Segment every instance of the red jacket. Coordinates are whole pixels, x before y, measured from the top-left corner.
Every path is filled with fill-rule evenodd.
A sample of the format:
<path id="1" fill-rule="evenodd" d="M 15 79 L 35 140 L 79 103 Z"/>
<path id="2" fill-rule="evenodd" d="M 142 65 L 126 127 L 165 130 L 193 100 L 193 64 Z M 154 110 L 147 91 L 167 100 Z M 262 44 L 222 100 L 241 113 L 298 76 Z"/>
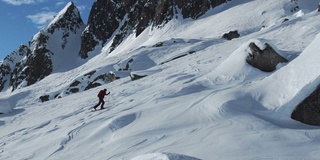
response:
<path id="1" fill-rule="evenodd" d="M 98 97 L 103 99 L 106 94 L 107 93 L 103 90 L 100 90 L 100 91 L 97 96 L 98 96 Z"/>

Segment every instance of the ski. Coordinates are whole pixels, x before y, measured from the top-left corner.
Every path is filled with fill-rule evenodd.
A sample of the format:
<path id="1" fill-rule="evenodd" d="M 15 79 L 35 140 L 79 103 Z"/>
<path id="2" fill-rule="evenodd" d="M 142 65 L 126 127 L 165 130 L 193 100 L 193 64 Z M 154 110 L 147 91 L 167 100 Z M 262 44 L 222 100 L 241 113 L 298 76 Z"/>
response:
<path id="1" fill-rule="evenodd" d="M 91 112 L 94 112 L 104 110 L 109 110 L 111 108 L 109 107 L 107 108 L 99 109 L 93 110 L 95 109 L 91 109 Z"/>

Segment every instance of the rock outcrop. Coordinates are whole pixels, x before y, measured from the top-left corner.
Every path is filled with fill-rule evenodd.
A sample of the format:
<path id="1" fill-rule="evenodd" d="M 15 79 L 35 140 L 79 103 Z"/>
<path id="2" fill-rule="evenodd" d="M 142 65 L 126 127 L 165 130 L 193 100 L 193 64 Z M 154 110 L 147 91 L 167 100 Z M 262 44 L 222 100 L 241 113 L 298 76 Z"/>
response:
<path id="1" fill-rule="evenodd" d="M 291 115 L 291 118 L 306 124 L 320 126 L 320 85 L 319 85 L 314 92 L 302 101 L 295 109 Z"/>
<path id="2" fill-rule="evenodd" d="M 11 85 L 15 87 L 15 84 L 20 83 L 21 83 L 23 78 L 27 76 L 23 75 L 22 74 L 22 69 L 24 68 L 19 68 L 20 65 L 21 67 L 21 61 L 25 56 L 30 54 L 32 52 L 31 51 L 27 45 L 21 45 L 18 50 L 12 52 L 12 53 L 5 57 L 6 58 L 2 61 L 4 62 L 0 62 L 0 91 L 2 91 L 2 90 L 10 87 Z"/>
<path id="3" fill-rule="evenodd" d="M 248 64 L 252 65 L 252 66 L 261 70 L 261 71 L 270 72 L 274 71 L 279 63 L 288 62 L 288 60 L 283 57 L 276 52 L 268 43 L 265 43 L 265 47 L 262 51 L 255 43 L 250 43 L 249 46 L 252 53 L 249 53 L 246 60 Z"/>
<path id="4" fill-rule="evenodd" d="M 223 39 L 224 38 L 228 40 L 232 40 L 232 39 L 240 37 L 240 35 L 237 30 L 233 31 L 228 32 L 230 33 L 226 33 L 223 35 Z"/>

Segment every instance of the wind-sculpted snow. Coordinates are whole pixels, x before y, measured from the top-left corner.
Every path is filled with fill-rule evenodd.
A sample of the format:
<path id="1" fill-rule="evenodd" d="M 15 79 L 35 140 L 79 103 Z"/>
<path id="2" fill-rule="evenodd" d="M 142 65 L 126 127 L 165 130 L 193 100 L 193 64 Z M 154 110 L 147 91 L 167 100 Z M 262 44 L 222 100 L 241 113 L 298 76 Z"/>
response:
<path id="1" fill-rule="evenodd" d="M 148 160 L 152 159 L 167 160 L 201 160 L 197 158 L 184 155 L 177 154 L 171 153 L 150 153 L 148 154 L 147 154 L 139 156 L 136 157 L 131 159 L 132 160 Z"/>
<path id="2" fill-rule="evenodd" d="M 196 52 L 203 50 L 211 45 L 211 43 L 217 42 L 217 40 L 211 40 L 207 41 L 196 39 L 171 39 L 161 43 L 161 46 L 157 46 L 153 45 L 140 47 L 135 50 L 133 50 L 132 55 L 120 58 L 113 56 L 108 60 L 113 63 L 108 65 L 96 66 L 96 64 L 92 64 L 96 68 L 84 69 L 84 66 L 81 67 L 66 73 L 62 73 L 61 77 L 67 76 L 70 77 L 70 74 L 76 74 L 77 77 L 72 79 L 68 79 L 69 86 L 65 86 L 63 90 L 59 89 L 50 93 L 46 93 L 39 98 L 41 99 L 46 99 L 44 101 L 60 98 L 76 93 L 88 90 L 88 89 L 95 88 L 104 84 L 112 82 L 106 77 L 110 71 L 116 74 L 117 77 L 122 78 L 127 78 L 133 74 L 142 75 L 142 77 L 152 75 L 162 71 L 162 68 L 153 68 L 156 66 L 162 66 L 170 62 L 181 58 L 193 54 L 202 54 Z M 75 71 L 82 71 L 79 73 Z"/>
<path id="3" fill-rule="evenodd" d="M 318 34 L 312 43 L 296 58 L 290 63 L 282 68 L 278 71 L 259 82 L 258 88 L 256 85 L 254 90 L 259 90 L 261 88 L 266 86 L 266 84 L 270 84 L 268 88 L 266 88 L 260 93 L 262 97 L 260 99 L 261 103 L 265 106 L 269 108 L 275 108 L 288 104 L 292 111 L 293 110 L 292 106 L 296 106 L 301 100 L 294 100 L 297 98 L 304 98 L 312 92 L 320 82 L 320 73 L 318 69 L 319 65 L 317 62 L 319 61 L 317 54 L 315 51 L 319 49 L 318 43 L 320 40 L 320 35 Z M 314 65 L 308 66 L 306 63 Z M 297 95 L 303 96 L 301 97 Z M 275 86 L 277 87 L 270 87 Z M 252 92 L 258 92 L 254 91 Z"/>
<path id="4" fill-rule="evenodd" d="M 29 91 L 24 91 L 26 92 L 21 92 L 15 93 L 10 96 L 3 94 L 2 98 L 0 98 L 0 113 L 6 113 L 8 115 L 14 115 L 20 113 L 19 111 L 24 109 L 13 110 L 14 107 L 15 109 L 15 106 L 19 105 L 18 101 L 23 98 L 26 97 L 27 97 L 32 93 Z M 5 114 L 4 116 L 6 116 Z"/>
<path id="5" fill-rule="evenodd" d="M 275 0 L 269 1 L 261 0 L 249 1 L 230 1 L 224 6 L 211 11 L 198 20 L 184 20 L 172 21 L 162 28 L 142 32 L 139 37 L 131 36 L 109 55 L 105 49 L 82 65 L 65 72 L 57 72 L 29 87 L 18 89 L 12 93 L 5 93 L 0 95 L 1 102 L 10 104 L 11 112 L 0 115 L 0 160 L 25 159 L 39 159 L 54 160 L 59 159 L 82 160 L 98 160 L 102 159 L 113 160 L 148 160 L 152 159 L 167 160 L 178 160 L 257 159 L 300 159 L 317 160 L 320 156 L 320 136 L 319 127 L 306 125 L 292 119 L 290 115 L 296 104 L 309 94 L 319 82 L 319 36 L 320 24 L 318 20 L 320 13 L 311 10 L 298 19 L 292 13 L 285 15 L 289 0 Z M 252 67 L 246 63 L 246 57 L 250 52 L 247 47 L 253 40 L 260 47 L 266 41 L 273 45 L 289 62 L 278 66 L 274 72 L 266 73 Z M 98 87 L 85 90 L 81 87 L 97 77 L 112 70 L 121 78 L 114 81 L 102 84 Z M 105 88 L 112 93 L 104 98 L 106 110 L 92 112 L 92 107 L 98 103 L 97 93 Z M 74 87 L 77 83 L 80 91 L 69 95 L 61 94 L 61 98 L 54 98 L 44 103 L 40 102 L 39 97 L 45 95 L 54 96 L 59 93 L 64 93 L 70 86 Z M 237 29 L 242 36 L 229 41 L 221 38 L 222 34 Z M 146 74 L 143 78 L 132 81 L 129 73 Z M 281 20 L 285 18 L 289 18 L 285 23 Z"/>
<path id="6" fill-rule="evenodd" d="M 136 117 L 136 114 L 130 114 L 128 115 L 127 115 L 117 118 L 111 122 L 110 127 L 109 127 L 112 132 L 117 131 L 117 130 L 122 128 L 128 125 L 134 121 L 135 121 Z"/>

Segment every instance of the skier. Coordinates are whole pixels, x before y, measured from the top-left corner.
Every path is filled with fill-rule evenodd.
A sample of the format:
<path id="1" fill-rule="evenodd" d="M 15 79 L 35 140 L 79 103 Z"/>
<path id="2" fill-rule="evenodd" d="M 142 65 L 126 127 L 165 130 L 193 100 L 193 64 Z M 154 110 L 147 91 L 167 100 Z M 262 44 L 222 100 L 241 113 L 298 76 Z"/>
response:
<path id="1" fill-rule="evenodd" d="M 103 107 L 105 103 L 104 100 L 105 95 L 109 95 L 110 93 L 111 92 L 106 93 L 107 89 L 102 89 L 104 90 L 100 90 L 97 96 L 98 96 L 99 99 L 99 103 L 93 107 L 95 111 L 97 107 L 101 104 L 101 109 L 106 109 Z"/>

